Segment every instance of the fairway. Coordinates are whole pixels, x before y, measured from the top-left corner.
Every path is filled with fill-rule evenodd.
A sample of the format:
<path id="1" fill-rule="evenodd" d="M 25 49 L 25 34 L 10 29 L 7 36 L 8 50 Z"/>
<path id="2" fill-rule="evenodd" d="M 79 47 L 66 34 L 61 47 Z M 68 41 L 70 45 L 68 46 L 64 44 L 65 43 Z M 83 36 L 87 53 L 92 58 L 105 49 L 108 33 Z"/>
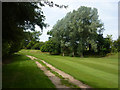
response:
<path id="1" fill-rule="evenodd" d="M 55 86 L 53 84 L 43 72 L 43 71 L 38 68 L 34 61 L 31 60 L 27 57 L 21 54 L 15 54 L 12 59 L 12 62 L 8 64 L 4 64 L 3 67 L 2 75 L 3 77 L 2 82 L 3 88 L 46 88 L 44 87 L 49 88 L 55 88 Z"/>
<path id="2" fill-rule="evenodd" d="M 112 0 L 108 0 L 104 2 L 104 0 L 89 0 L 92 3 L 89 5 L 88 0 L 57 0 L 48 1 L 50 0 L 36 0 L 40 2 L 27 2 L 21 3 L 23 2 L 1 2 L 1 11 L 3 11 L 1 17 L 2 26 L 1 39 L 1 56 L 0 56 L 2 60 L 1 64 L 2 78 L 1 86 L 3 89 L 12 88 L 37 88 L 42 89 L 46 88 L 57 89 L 78 89 L 82 90 L 89 89 L 101 90 L 112 89 L 119 89 L 118 86 L 120 86 L 118 82 L 120 77 L 118 74 L 120 73 L 119 67 L 119 63 L 118 54 L 120 54 L 120 35 L 117 34 L 117 27 L 116 16 L 120 16 L 120 15 L 117 15 L 116 10 L 120 8 L 118 4 L 118 0 L 111 3 Z M 94 4 L 93 1 L 97 1 Z"/>
<path id="3" fill-rule="evenodd" d="M 73 76 L 73 77 L 94 88 L 118 88 L 118 56 L 117 54 L 112 56 L 100 58 L 86 58 L 72 57 L 55 55 L 50 55 L 47 53 L 42 53 L 38 50 L 22 50 L 19 52 L 26 55 L 30 55 L 38 58 L 44 60 L 57 68 Z"/>

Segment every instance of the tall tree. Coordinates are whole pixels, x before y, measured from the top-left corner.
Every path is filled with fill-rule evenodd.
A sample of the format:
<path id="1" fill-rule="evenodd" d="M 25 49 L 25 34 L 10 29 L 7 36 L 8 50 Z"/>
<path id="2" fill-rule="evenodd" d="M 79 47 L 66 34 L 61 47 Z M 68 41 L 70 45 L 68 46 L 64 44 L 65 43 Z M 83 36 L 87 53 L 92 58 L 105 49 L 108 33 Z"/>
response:
<path id="1" fill-rule="evenodd" d="M 66 16 L 57 22 L 56 25 L 54 25 L 53 29 L 50 31 L 51 33 L 52 38 L 50 39 L 54 38 L 58 38 L 60 39 L 58 40 L 62 42 L 62 46 L 61 48 L 66 46 L 66 42 L 69 47 L 71 51 L 73 57 L 76 54 L 80 54 L 78 55 L 83 56 L 83 53 L 84 51 L 89 49 L 90 51 L 92 50 L 96 52 L 97 50 L 97 45 L 96 40 L 97 42 L 97 36 L 98 34 L 102 34 L 102 33 L 104 29 L 103 24 L 99 19 L 98 13 L 96 8 L 93 8 L 93 9 L 89 7 L 82 6 L 76 10 L 73 10 L 73 12 L 69 12 Z M 55 35 L 58 33 L 60 35 Z M 63 50 L 65 50 L 64 48 Z"/>

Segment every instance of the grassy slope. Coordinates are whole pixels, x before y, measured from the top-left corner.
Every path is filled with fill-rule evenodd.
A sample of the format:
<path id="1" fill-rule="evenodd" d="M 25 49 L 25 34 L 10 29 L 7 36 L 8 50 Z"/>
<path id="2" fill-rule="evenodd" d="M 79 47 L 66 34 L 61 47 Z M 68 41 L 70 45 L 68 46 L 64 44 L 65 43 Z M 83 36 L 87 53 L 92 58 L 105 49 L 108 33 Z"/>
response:
<path id="1" fill-rule="evenodd" d="M 3 78 L 2 82 L 3 88 L 53 88 L 55 87 L 52 83 L 48 78 L 48 77 L 44 75 L 43 71 L 40 70 L 37 66 L 34 61 L 31 60 L 27 57 L 23 55 L 19 55 L 17 54 L 12 58 L 13 60 L 14 61 L 8 64 L 4 64 L 3 66 L 3 70 L 2 74 Z"/>
<path id="2" fill-rule="evenodd" d="M 77 79 L 93 87 L 100 88 L 117 88 L 118 86 L 118 60 L 117 55 L 112 56 L 103 58 L 84 58 L 74 57 L 70 57 L 64 56 L 66 57 L 55 55 L 50 55 L 46 53 L 47 54 L 43 53 L 40 53 L 40 51 L 32 50 L 22 50 L 21 52 L 25 54 L 28 54 L 36 57 L 42 59 L 51 64 L 57 68 L 60 69 L 65 72 L 71 75 Z"/>

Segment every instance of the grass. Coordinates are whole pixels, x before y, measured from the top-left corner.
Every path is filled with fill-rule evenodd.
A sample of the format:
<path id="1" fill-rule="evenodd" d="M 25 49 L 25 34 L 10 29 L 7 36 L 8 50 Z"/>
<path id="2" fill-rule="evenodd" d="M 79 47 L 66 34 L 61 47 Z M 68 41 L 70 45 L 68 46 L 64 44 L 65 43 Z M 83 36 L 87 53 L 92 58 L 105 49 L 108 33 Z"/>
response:
<path id="1" fill-rule="evenodd" d="M 81 81 L 86 84 L 90 85 L 91 87 L 98 88 L 118 88 L 118 57 L 117 53 L 116 55 L 108 56 L 109 57 L 96 58 L 89 58 L 91 57 L 86 58 L 72 57 L 55 55 L 50 55 L 47 53 L 42 53 L 38 50 L 21 50 L 20 53 L 26 54 L 37 57 L 38 58 L 44 60 L 52 65 L 57 68 L 71 75 L 75 78 Z"/>
<path id="2" fill-rule="evenodd" d="M 47 70 L 48 70 L 56 76 L 60 78 L 61 83 L 66 86 L 73 88 L 79 88 L 79 87 L 72 83 L 71 83 L 60 75 L 56 72 L 51 69 L 45 64 L 41 61 L 39 60 L 35 60 L 37 61 L 43 65 L 44 66 L 45 66 Z"/>
<path id="3" fill-rule="evenodd" d="M 3 86 L 1 87 L 6 88 L 55 88 L 55 87 L 52 83 L 48 78 L 48 77 L 44 75 L 43 71 L 40 70 L 37 66 L 34 61 L 30 60 L 29 58 L 24 55 L 20 54 L 15 54 L 12 59 L 12 62 L 8 64 L 4 64 L 2 68 L 3 69 L 2 76 L 3 76 L 2 83 Z"/>

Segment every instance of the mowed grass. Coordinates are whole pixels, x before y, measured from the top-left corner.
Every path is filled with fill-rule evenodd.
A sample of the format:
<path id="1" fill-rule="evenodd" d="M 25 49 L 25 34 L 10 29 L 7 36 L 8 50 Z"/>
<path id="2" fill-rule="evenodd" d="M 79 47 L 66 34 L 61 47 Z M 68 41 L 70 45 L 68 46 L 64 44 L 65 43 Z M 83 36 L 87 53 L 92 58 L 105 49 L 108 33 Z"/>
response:
<path id="1" fill-rule="evenodd" d="M 110 56 L 101 58 L 86 58 L 72 57 L 55 55 L 50 55 L 47 53 L 42 53 L 38 50 L 21 50 L 20 52 L 24 54 L 26 54 L 37 57 L 38 58 L 44 60 L 49 63 L 56 67 L 57 68 L 73 76 L 73 77 L 94 88 L 118 88 L 118 56 L 117 54 L 115 55 Z"/>
<path id="2" fill-rule="evenodd" d="M 52 83 L 48 78 L 48 77 L 44 75 L 43 71 L 40 70 L 37 66 L 34 61 L 30 60 L 29 58 L 24 55 L 19 54 L 15 54 L 12 59 L 12 62 L 8 64 L 4 64 L 2 68 L 3 69 L 2 76 L 3 77 L 2 80 L 2 87 L 5 88 L 55 88 L 55 87 Z"/>

